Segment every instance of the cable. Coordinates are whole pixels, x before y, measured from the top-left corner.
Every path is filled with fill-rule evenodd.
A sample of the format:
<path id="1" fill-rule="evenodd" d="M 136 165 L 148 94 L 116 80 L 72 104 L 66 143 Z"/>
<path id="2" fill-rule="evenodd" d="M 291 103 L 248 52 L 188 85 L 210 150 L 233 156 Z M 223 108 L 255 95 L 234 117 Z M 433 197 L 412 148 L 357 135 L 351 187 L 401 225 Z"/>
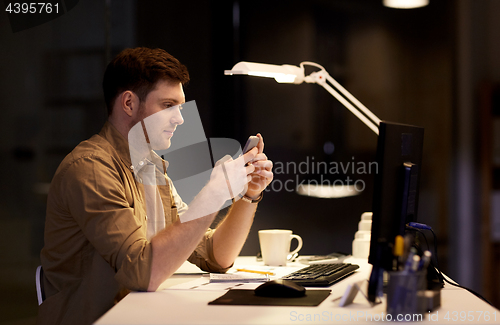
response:
<path id="1" fill-rule="evenodd" d="M 441 272 L 438 268 L 437 270 L 441 276 L 442 276 L 444 281 L 451 285 L 464 289 L 468 291 L 474 295 L 490 305 L 490 306 L 494 307 L 491 302 L 490 302 L 480 294 L 471 289 L 468 288 L 452 282 L 447 279 L 446 278 Z"/>
<path id="2" fill-rule="evenodd" d="M 411 222 L 407 224 L 407 228 L 408 227 L 412 229 L 417 229 L 428 230 L 432 232 L 434 241 L 434 252 L 436 264 L 437 269 L 439 270 L 438 256 L 437 251 L 437 240 L 436 236 L 431 227 L 425 224 L 415 222 Z M 422 235 L 424 234 L 421 231 Z"/>
<path id="3" fill-rule="evenodd" d="M 443 275 L 439 267 L 438 261 L 437 248 L 437 238 L 434 232 L 430 226 L 423 224 L 414 222 L 410 222 L 407 226 L 408 228 L 417 230 L 418 229 L 428 230 L 432 232 L 434 239 L 434 246 L 436 266 L 435 269 L 439 274 L 443 280 L 445 282 L 449 284 L 457 287 L 466 290 L 482 300 L 487 303 L 491 306 L 494 307 L 491 302 L 490 302 L 480 294 L 473 290 L 468 288 L 452 282 L 447 279 L 447 276 Z M 425 239 L 425 234 L 424 237 Z"/>
<path id="4" fill-rule="evenodd" d="M 406 226 L 415 229 L 419 229 L 428 230 L 432 232 L 434 241 L 434 248 L 435 254 L 436 266 L 439 270 L 438 258 L 437 246 L 437 238 L 432 228 L 432 227 L 429 226 L 425 224 L 415 222 L 411 222 Z"/>
<path id="5" fill-rule="evenodd" d="M 436 263 L 436 267 L 440 270 L 438 262 L 437 242 L 437 238 L 433 230 L 429 227 L 431 229 L 428 229 L 432 232 L 434 241 L 434 247 L 435 253 L 436 259 L 435 257 Z M 440 273 L 442 277 L 442 273 L 440 271 Z M 443 278 L 444 280 L 444 277 Z"/>
<path id="6" fill-rule="evenodd" d="M 430 246 L 425 235 L 422 231 L 417 228 L 409 226 L 406 226 L 407 229 L 410 229 L 415 231 L 421 234 L 424 239 L 426 243 L 427 249 L 428 250 L 430 251 Z"/>

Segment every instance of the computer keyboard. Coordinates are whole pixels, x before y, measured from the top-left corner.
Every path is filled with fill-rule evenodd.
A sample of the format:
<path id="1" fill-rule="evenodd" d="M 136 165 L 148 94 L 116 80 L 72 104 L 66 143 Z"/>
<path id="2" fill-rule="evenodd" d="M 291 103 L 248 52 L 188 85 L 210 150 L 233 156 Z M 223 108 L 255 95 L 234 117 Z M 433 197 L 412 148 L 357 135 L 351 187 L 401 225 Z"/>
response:
<path id="1" fill-rule="evenodd" d="M 283 279 L 290 280 L 303 286 L 311 286 L 324 287 L 329 286 L 354 273 L 359 267 L 358 265 L 347 263 L 337 263 L 335 264 L 313 264 L 283 277 Z"/>

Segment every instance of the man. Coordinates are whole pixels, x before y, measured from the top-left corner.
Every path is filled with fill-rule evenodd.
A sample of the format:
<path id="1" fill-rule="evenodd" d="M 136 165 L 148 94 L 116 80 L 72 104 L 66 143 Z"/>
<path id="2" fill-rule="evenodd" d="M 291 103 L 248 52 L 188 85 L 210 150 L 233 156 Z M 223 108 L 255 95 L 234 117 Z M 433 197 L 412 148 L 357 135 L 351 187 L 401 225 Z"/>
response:
<path id="1" fill-rule="evenodd" d="M 184 122 L 181 112 L 182 105 L 185 101 L 183 86 L 189 79 L 187 69 L 176 59 L 161 49 L 136 48 L 123 51 L 108 65 L 104 77 L 103 86 L 109 117 L 100 133 L 81 143 L 63 160 L 52 181 L 48 197 L 44 247 L 41 253 L 41 258 L 44 275 L 43 281 L 46 298 L 39 308 L 38 324 L 90 324 L 109 309 L 130 290 L 155 291 L 186 259 L 211 272 L 224 272 L 230 267 L 242 248 L 252 223 L 257 203 L 262 197 L 263 191 L 273 178 L 272 165 L 263 152 L 264 143 L 261 135 L 258 146 L 236 160 L 229 159 L 214 168 L 207 184 L 187 208 L 164 172 L 166 163 L 151 151 L 142 153 L 146 158 L 133 165 L 127 137 L 134 126 L 141 125 L 146 133 L 148 145 L 151 149 L 167 149 L 176 128 Z M 245 198 L 235 202 L 222 223 L 214 230 L 209 228 L 217 212 L 226 200 L 243 193 Z M 141 178 L 149 174 L 159 181 L 152 185 Z M 148 117 L 157 121 L 147 128 L 144 122 Z M 182 221 L 177 215 L 182 211 Z"/>

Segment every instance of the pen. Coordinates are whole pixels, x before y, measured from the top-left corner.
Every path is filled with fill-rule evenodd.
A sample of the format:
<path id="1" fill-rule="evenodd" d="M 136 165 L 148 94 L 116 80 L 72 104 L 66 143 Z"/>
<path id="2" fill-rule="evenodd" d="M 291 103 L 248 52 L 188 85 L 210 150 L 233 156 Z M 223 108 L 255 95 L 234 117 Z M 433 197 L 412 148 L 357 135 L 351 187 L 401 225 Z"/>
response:
<path id="1" fill-rule="evenodd" d="M 430 263 L 431 257 L 432 255 L 430 251 L 426 250 L 423 255 L 420 264 L 420 269 L 423 270 L 427 269 Z"/>
<path id="2" fill-rule="evenodd" d="M 414 255 L 413 258 L 413 262 L 411 267 L 411 271 L 414 272 L 418 271 L 420 262 L 420 256 L 418 255 Z"/>
<path id="3" fill-rule="evenodd" d="M 400 262 L 399 261 L 404 252 L 404 240 L 402 236 L 398 234 L 395 238 L 395 242 L 393 252 L 394 257 L 395 257 L 393 261 L 393 270 L 396 271 L 398 270 Z"/>
<path id="4" fill-rule="evenodd" d="M 401 255 L 399 261 L 400 267 L 402 270 L 404 267 L 404 265 L 407 260 L 408 256 L 410 252 L 410 249 L 414 240 L 412 235 L 408 233 L 408 234 L 405 235 L 404 240 L 404 251 L 402 257 Z"/>
<path id="5" fill-rule="evenodd" d="M 242 272 L 254 273 L 258 274 L 269 275 L 275 275 L 275 274 L 271 272 L 261 271 L 245 269 L 237 269 L 237 271 Z"/>
<path id="6" fill-rule="evenodd" d="M 404 266 L 404 271 L 406 272 L 410 272 L 411 269 L 413 264 L 413 256 L 415 256 L 417 252 L 417 250 L 413 247 L 412 246 L 408 255 L 406 262 Z"/>

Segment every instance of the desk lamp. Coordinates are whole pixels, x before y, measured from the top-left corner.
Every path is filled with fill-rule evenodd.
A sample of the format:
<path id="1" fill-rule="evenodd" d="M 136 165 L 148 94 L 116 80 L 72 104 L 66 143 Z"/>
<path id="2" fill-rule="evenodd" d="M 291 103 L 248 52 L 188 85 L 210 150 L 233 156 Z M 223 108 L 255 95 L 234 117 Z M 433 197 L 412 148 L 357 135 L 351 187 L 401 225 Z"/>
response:
<path id="1" fill-rule="evenodd" d="M 276 65 L 247 62 L 243 61 L 238 63 L 230 70 L 225 70 L 225 75 L 245 75 L 274 78 L 279 83 L 286 83 L 301 84 L 302 82 L 311 83 L 317 83 L 325 89 L 374 132 L 378 135 L 379 133 L 378 127 L 381 120 L 360 102 L 334 79 L 321 65 L 311 62 L 302 62 L 299 67 L 290 65 Z M 306 76 L 304 66 L 307 65 L 321 69 Z"/>
<path id="2" fill-rule="evenodd" d="M 246 75 L 273 78 L 279 83 L 287 83 L 300 84 L 304 82 L 309 83 L 316 83 L 324 88 L 376 134 L 379 135 L 379 126 L 381 120 L 351 94 L 332 77 L 321 65 L 311 62 L 301 62 L 300 66 L 286 65 L 276 65 L 248 62 L 243 61 L 238 63 L 230 70 L 225 70 L 225 75 Z M 335 198 L 352 196 L 360 193 L 351 185 L 335 185 L 331 186 L 315 185 L 310 184 L 297 189 L 298 194 L 326 198 Z M 321 69 L 306 76 L 304 66 L 314 66 L 315 67 Z"/>

